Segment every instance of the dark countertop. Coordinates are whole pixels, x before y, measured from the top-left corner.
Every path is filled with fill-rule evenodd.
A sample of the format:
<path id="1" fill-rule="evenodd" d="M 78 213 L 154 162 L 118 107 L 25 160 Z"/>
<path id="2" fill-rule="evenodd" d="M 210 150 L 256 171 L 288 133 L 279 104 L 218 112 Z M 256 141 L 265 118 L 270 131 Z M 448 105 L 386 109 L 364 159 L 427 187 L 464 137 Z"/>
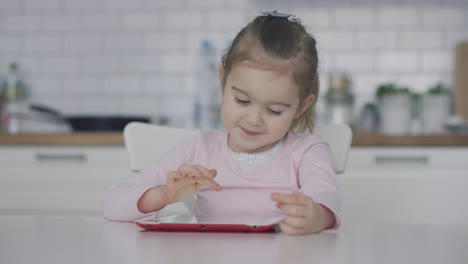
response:
<path id="1" fill-rule="evenodd" d="M 0 134 L 0 145 L 74 145 L 116 145 L 114 146 L 124 145 L 123 134 L 120 132 L 85 132 L 87 133 L 39 134 L 20 134 L 14 135 Z M 371 133 L 369 134 L 354 134 L 352 146 L 468 146 L 468 134 L 453 134 L 431 135 L 402 135 L 396 136 Z"/>

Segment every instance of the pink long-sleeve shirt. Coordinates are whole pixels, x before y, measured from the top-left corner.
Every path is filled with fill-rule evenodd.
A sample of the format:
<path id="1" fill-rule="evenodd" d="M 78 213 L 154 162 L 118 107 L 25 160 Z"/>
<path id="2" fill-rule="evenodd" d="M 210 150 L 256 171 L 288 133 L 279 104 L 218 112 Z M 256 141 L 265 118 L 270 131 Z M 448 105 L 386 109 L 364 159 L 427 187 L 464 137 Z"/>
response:
<path id="1" fill-rule="evenodd" d="M 341 224 L 340 214 L 341 206 L 341 200 L 333 164 L 328 144 L 317 136 L 289 131 L 283 146 L 278 154 L 265 166 L 252 171 L 243 170 L 231 156 L 227 143 L 228 135 L 226 131 L 210 131 L 199 133 L 184 140 L 172 150 L 156 164 L 140 172 L 137 176 L 129 178 L 110 187 L 103 195 L 103 214 L 106 219 L 118 221 L 134 221 L 150 215 L 141 213 L 137 208 L 137 203 L 141 196 L 149 189 L 155 186 L 166 184 L 166 176 L 168 172 L 177 170 L 181 164 L 198 164 L 210 169 L 216 169 L 218 173 L 214 180 L 224 188 L 218 192 L 206 187 L 197 192 L 197 198 L 194 212 L 204 214 L 268 214 L 281 213 L 275 202 L 270 199 L 271 192 L 283 192 L 290 193 L 299 191 L 310 197 L 317 203 L 324 205 L 334 213 L 336 221 L 332 229 L 337 229 Z"/>

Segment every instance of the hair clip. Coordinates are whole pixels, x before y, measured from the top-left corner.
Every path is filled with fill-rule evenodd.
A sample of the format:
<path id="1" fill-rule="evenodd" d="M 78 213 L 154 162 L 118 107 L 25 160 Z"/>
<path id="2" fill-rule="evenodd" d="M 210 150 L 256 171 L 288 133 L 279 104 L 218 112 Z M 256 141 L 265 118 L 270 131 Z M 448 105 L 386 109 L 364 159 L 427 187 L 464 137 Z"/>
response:
<path id="1" fill-rule="evenodd" d="M 277 10 L 273 10 L 275 11 L 266 12 L 264 11 L 260 12 L 265 16 L 272 17 L 282 18 L 286 18 L 289 21 L 293 23 L 298 23 L 298 21 L 295 15 L 291 14 L 281 13 L 277 12 Z"/>

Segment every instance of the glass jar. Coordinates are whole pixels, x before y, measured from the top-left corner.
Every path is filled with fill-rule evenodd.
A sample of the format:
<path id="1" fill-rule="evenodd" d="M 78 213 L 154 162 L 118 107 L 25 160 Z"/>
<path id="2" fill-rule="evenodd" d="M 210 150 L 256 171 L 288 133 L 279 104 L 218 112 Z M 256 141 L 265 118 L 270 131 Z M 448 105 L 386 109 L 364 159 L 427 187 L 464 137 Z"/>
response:
<path id="1" fill-rule="evenodd" d="M 378 119 L 378 115 L 377 108 L 376 104 L 372 103 L 366 103 L 363 107 L 360 114 L 359 121 L 359 132 L 364 133 L 372 133 L 377 131 L 379 122 Z"/>

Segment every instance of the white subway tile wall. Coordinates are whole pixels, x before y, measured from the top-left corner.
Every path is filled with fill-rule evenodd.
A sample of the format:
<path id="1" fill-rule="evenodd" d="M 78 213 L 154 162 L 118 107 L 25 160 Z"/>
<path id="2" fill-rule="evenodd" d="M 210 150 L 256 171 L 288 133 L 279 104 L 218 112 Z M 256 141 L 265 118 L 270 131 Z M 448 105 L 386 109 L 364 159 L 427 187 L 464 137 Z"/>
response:
<path id="1" fill-rule="evenodd" d="M 377 24 L 378 28 L 391 28 L 397 30 L 405 27 L 409 27 L 418 28 L 419 22 L 421 16 L 421 12 L 420 7 L 408 6 L 390 7 L 386 6 L 382 6 L 376 10 L 377 14 Z"/>
<path id="2" fill-rule="evenodd" d="M 392 81 L 419 91 L 423 91 L 440 80 L 453 86 L 454 48 L 457 42 L 468 39 L 468 0 L 378 0 L 294 0 L 290 1 L 268 0 L 181 0 L 162 1 L 134 0 L 0 0 L 0 79 L 5 76 L 10 60 L 19 63 L 30 94 L 29 101 L 51 105 L 66 114 L 142 114 L 154 116 L 166 115 L 175 120 L 174 124 L 183 125 L 184 120 L 192 116 L 191 92 L 195 86 L 197 55 L 202 40 L 207 39 L 213 43 L 220 55 L 240 29 L 262 10 L 277 10 L 296 14 L 311 33 L 317 38 L 320 62 L 321 94 L 327 91 L 327 74 L 331 71 L 344 71 L 350 74 L 356 96 L 356 113 L 364 101 L 373 100 L 376 86 L 381 83 Z"/>

